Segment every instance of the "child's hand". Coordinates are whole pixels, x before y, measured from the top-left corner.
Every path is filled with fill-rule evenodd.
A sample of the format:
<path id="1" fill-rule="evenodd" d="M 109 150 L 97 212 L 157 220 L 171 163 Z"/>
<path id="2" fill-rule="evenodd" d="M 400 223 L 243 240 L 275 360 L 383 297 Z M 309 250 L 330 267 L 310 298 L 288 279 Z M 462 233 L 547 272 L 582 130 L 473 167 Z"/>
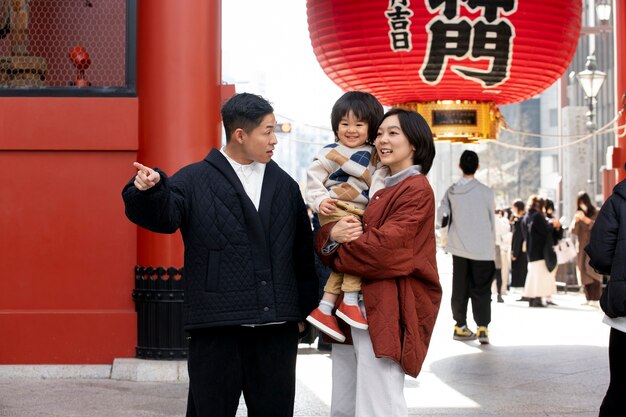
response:
<path id="1" fill-rule="evenodd" d="M 337 199 L 329 198 L 324 200 L 320 203 L 319 209 L 319 213 L 323 215 L 328 216 L 332 214 L 336 209 L 335 203 L 337 202 Z"/>

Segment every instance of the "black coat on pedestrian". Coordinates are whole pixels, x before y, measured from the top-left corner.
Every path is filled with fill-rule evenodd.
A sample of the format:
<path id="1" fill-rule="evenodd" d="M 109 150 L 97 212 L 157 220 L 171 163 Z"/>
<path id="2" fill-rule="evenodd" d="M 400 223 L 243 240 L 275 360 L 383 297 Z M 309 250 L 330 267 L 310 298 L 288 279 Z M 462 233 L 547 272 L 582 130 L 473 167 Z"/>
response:
<path id="1" fill-rule="evenodd" d="M 527 244 L 527 251 L 528 261 L 531 262 L 545 259 L 544 253 L 544 249 L 547 237 L 550 235 L 554 241 L 555 237 L 554 234 L 555 232 L 552 226 L 547 220 L 544 214 L 534 209 L 529 209 L 522 220 L 522 232 Z"/>
<path id="2" fill-rule="evenodd" d="M 626 316 L 626 225 L 626 179 L 615 186 L 611 195 L 606 201 L 602 207 L 591 231 L 590 243 L 584 248 L 590 258 L 589 264 L 599 273 L 611 276 L 600 300 L 601 309 L 611 318 L 622 317 Z"/>
<path id="3" fill-rule="evenodd" d="M 553 244 L 559 240 L 563 235 L 562 229 L 555 230 L 548 221 L 543 213 L 535 209 L 531 209 L 527 211 L 522 220 L 522 233 L 526 242 L 526 252 L 528 256 L 528 263 L 545 259 L 544 248 L 549 234 L 552 239 Z"/>
<path id="4" fill-rule="evenodd" d="M 527 273 L 528 259 L 525 250 L 524 237 L 522 231 L 522 218 L 515 217 L 513 223 L 513 232 L 511 246 L 511 254 L 512 258 L 511 267 L 511 287 L 518 288 L 524 287 Z"/>
<path id="5" fill-rule="evenodd" d="M 316 307 L 318 300 L 318 280 L 315 270 L 312 231 L 306 208 L 297 183 L 272 160 L 266 165 L 258 211 L 246 193 L 233 168 L 220 151 L 213 149 L 204 160 L 185 167 L 171 177 L 159 170 L 161 180 L 155 187 L 143 192 L 138 190 L 131 179 L 122 192 L 128 218 L 140 226 L 158 233 L 173 233 L 180 228 L 184 243 L 184 273 L 185 287 L 184 324 L 187 330 L 207 327 L 278 322 L 301 322 Z"/>

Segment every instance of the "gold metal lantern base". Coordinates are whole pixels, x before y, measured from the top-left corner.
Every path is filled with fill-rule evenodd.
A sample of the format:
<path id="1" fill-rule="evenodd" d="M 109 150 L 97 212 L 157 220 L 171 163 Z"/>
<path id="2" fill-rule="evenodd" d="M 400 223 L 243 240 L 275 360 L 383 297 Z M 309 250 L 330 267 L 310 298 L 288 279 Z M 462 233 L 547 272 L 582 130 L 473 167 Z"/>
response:
<path id="1" fill-rule="evenodd" d="M 423 116 L 431 128 L 435 140 L 444 140 L 456 142 L 470 143 L 481 140 L 495 140 L 498 136 L 500 123 L 504 121 L 495 103 L 457 100 L 443 100 L 434 102 L 426 102 L 406 103 L 395 105 L 397 107 L 416 111 Z"/>

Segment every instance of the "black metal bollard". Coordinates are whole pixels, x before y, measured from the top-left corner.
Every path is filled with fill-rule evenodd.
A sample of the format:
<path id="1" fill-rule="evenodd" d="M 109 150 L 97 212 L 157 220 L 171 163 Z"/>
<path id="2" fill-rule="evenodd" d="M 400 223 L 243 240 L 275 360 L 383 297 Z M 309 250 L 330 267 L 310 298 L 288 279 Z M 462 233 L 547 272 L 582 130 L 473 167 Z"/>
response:
<path id="1" fill-rule="evenodd" d="M 137 314 L 138 338 L 136 349 L 136 357 L 141 359 L 174 360 L 186 359 L 188 352 L 188 342 L 183 327 L 182 309 L 184 300 L 183 277 L 183 269 L 178 269 L 171 267 L 166 270 L 162 267 L 155 268 L 151 267 L 135 266 L 135 288 L 132 294 Z"/>

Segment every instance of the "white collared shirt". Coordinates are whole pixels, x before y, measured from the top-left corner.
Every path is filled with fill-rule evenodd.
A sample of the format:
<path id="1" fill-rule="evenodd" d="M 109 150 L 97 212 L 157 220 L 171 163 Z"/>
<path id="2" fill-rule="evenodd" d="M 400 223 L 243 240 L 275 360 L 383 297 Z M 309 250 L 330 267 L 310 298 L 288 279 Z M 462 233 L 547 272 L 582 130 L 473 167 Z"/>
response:
<path id="1" fill-rule="evenodd" d="M 231 158 L 225 153 L 224 148 L 221 148 L 220 152 L 224 155 L 237 175 L 246 193 L 258 211 L 259 210 L 261 191 L 266 165 L 258 162 L 253 162 L 249 164 L 245 165 L 240 164 Z"/>
<path id="2" fill-rule="evenodd" d="M 266 164 L 255 162 L 245 165 L 239 164 L 227 155 L 222 147 L 220 151 L 232 166 L 248 196 L 255 206 L 257 210 L 259 209 L 262 186 Z M 282 324 L 286 321 L 282 321 L 280 322 L 274 322 L 259 324 L 242 324 L 243 327 L 252 327 Z"/>

